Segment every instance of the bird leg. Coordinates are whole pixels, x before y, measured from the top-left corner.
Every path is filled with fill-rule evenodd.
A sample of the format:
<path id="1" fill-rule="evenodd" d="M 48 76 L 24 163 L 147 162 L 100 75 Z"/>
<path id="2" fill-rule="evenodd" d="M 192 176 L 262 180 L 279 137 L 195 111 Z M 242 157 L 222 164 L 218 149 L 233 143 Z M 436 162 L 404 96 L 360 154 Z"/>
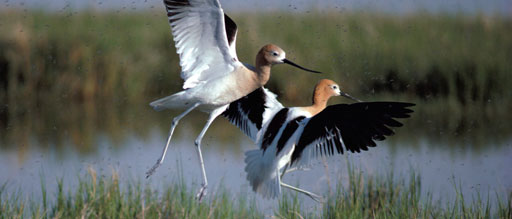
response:
<path id="1" fill-rule="evenodd" d="M 282 173 L 280 177 L 281 177 L 281 181 L 280 184 L 281 186 L 295 191 L 300 192 L 308 196 L 314 200 L 321 203 L 324 203 L 323 197 L 320 196 L 302 189 L 286 184 L 282 182 L 282 179 L 285 173 L 291 172 L 297 170 L 297 168 L 293 168 L 289 169 L 287 168 L 291 165 L 287 164 L 284 168 Z"/>
<path id="2" fill-rule="evenodd" d="M 287 170 L 290 165 L 289 164 L 289 163 L 285 165 L 281 175 L 280 177 L 281 181 L 283 177 L 284 177 L 285 173 L 289 172 Z"/>
<path id="3" fill-rule="evenodd" d="M 288 173 L 297 171 L 301 170 L 299 171 L 308 171 L 311 169 L 309 168 L 304 168 L 292 167 L 290 168 L 289 168 L 284 172 Z M 284 173 L 283 174 L 284 176 Z"/>
<path id="4" fill-rule="evenodd" d="M 197 149 L 200 165 L 202 172 L 203 181 L 202 186 L 199 191 L 196 195 L 196 200 L 197 198 L 200 203 L 204 196 L 206 196 L 207 192 L 207 184 L 208 186 L 204 163 L 201 151 L 201 142 L 204 135 L 211 124 L 215 119 L 217 117 L 223 112 L 225 111 L 228 105 L 226 105 L 212 111 L 210 114 L 206 124 L 203 128 L 198 137 L 196 138 L 195 143 Z"/>
<path id="5" fill-rule="evenodd" d="M 304 168 L 294 167 L 290 167 L 290 164 L 287 164 L 284 168 L 281 175 L 281 179 L 283 178 L 284 174 L 300 170 L 303 171 L 308 171 L 311 169 L 309 168 Z"/>
<path id="6" fill-rule="evenodd" d="M 308 196 L 314 200 L 321 203 L 324 203 L 325 201 L 322 196 L 320 196 L 302 189 L 286 184 L 282 182 L 281 181 L 281 186 L 282 186 L 289 189 L 302 193 Z"/>
<path id="7" fill-rule="evenodd" d="M 159 158 L 154 166 L 146 172 L 146 178 L 149 178 L 163 162 L 169 145 L 170 145 L 171 138 L 173 134 L 175 128 L 181 119 L 189 113 L 194 109 L 200 105 L 200 103 L 196 103 L 191 107 L 181 114 L 173 118 L 172 124 L 170 129 L 169 134 L 166 145 L 163 150 L 161 157 Z"/>

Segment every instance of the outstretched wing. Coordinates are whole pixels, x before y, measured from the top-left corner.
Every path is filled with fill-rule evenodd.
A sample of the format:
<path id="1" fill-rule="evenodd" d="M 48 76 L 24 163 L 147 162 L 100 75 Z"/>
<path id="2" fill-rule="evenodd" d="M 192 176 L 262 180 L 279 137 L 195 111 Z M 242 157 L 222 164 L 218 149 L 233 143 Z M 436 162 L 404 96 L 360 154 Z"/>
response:
<path id="1" fill-rule="evenodd" d="M 235 22 L 228 16 L 225 14 L 224 13 L 225 26 L 227 38 L 231 55 L 235 58 L 237 57 L 236 52 L 236 42 L 237 30 L 237 26 Z"/>
<path id="2" fill-rule="evenodd" d="M 255 142 L 259 132 L 264 124 L 268 122 L 276 112 L 283 108 L 282 104 L 276 100 L 276 95 L 265 88 L 261 87 L 246 96 L 241 98 L 236 101 L 231 103 L 222 115 L 227 118 L 230 122 L 238 127 L 248 136 Z"/>
<path id="3" fill-rule="evenodd" d="M 176 48 L 180 58 L 180 65 L 182 68 L 181 76 L 185 81 L 183 87 L 184 89 L 193 87 L 203 82 L 222 75 L 231 73 L 239 63 L 236 55 L 235 46 L 237 27 L 233 20 L 225 16 L 218 0 L 164 0 Z"/>
<path id="4" fill-rule="evenodd" d="M 403 124 L 395 120 L 397 118 L 408 118 L 413 111 L 407 108 L 416 105 L 411 103 L 391 102 L 362 102 L 351 104 L 341 104 L 329 106 L 320 113 L 309 119 L 299 140 L 292 155 L 292 164 L 304 165 L 309 163 L 310 160 L 318 156 L 325 156 L 332 155 L 336 152 L 342 154 L 346 150 L 352 152 L 366 151 L 370 147 L 376 147 L 375 140 L 380 141 L 395 133 L 389 127 L 401 127 Z"/>

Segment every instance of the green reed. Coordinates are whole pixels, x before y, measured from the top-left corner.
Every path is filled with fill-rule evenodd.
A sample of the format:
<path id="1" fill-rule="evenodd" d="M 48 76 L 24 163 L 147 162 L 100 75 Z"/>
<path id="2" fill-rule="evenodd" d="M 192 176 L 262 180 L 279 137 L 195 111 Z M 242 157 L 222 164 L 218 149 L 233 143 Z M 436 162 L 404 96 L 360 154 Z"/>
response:
<path id="1" fill-rule="evenodd" d="M 89 169 L 89 174 L 78 177 L 78 185 L 70 188 L 63 179 L 57 179 L 57 189 L 55 193 L 47 193 L 45 183 L 41 181 L 42 200 L 27 198 L 21 190 L 13 190 L 4 183 L 0 188 L 0 218 L 20 218 L 24 217 L 41 218 L 95 218 L 99 217 L 118 218 L 256 218 L 272 216 L 257 207 L 256 200 L 243 192 L 236 194 L 223 187 L 214 190 L 205 201 L 198 203 L 195 197 L 195 190 L 184 182 L 182 176 L 161 190 L 156 190 L 139 182 L 121 181 L 115 172 L 110 176 L 98 176 L 93 169 Z M 477 191 L 473 194 L 463 194 L 459 183 L 453 183 L 456 196 L 454 200 L 449 201 L 443 195 L 441 200 L 433 200 L 431 192 L 422 193 L 421 176 L 412 170 L 408 178 L 394 177 L 392 173 L 384 176 L 369 176 L 348 164 L 348 185 L 340 181 L 332 195 L 324 194 L 327 201 L 306 209 L 304 203 L 305 196 L 286 190 L 278 201 L 265 200 L 277 204 L 273 209 L 273 215 L 279 218 L 443 218 L 512 218 L 512 193 L 497 193 L 495 200 L 488 195 L 483 196 Z M 472 199 L 464 198 L 471 195 Z"/>

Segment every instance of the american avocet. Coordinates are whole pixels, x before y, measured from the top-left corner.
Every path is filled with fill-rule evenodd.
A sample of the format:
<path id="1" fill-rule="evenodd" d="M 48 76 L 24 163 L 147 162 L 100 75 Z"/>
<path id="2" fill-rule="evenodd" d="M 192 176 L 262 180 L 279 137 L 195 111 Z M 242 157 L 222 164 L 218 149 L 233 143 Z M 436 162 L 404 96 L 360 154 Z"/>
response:
<path id="1" fill-rule="evenodd" d="M 162 164 L 174 130 L 180 119 L 196 108 L 210 114 L 206 124 L 195 141 L 202 171 L 203 183 L 198 195 L 199 200 L 206 194 L 207 180 L 200 147 L 202 139 L 206 131 L 215 118 L 225 111 L 230 103 L 250 93 L 265 84 L 269 80 L 271 65 L 286 63 L 304 70 L 316 73 L 320 73 L 304 68 L 286 59 L 284 50 L 275 45 L 266 45 L 257 53 L 255 67 L 241 63 L 237 58 L 235 46 L 237 27 L 234 21 L 224 14 L 218 0 L 164 0 L 177 52 L 180 56 L 181 76 L 184 80 L 183 91 L 155 101 L 149 104 L 156 110 L 171 109 L 187 109 L 182 113 L 173 119 L 166 145 L 163 150 L 162 154 L 155 165 L 147 172 L 147 178 Z"/>
<path id="2" fill-rule="evenodd" d="M 395 133 L 388 127 L 399 127 L 403 125 L 394 118 L 408 118 L 413 111 L 407 108 L 416 105 L 411 103 L 393 102 L 363 102 L 341 91 L 340 86 L 331 80 L 324 79 L 319 81 L 314 90 L 313 97 L 313 106 L 285 108 L 275 99 L 275 95 L 262 88 L 239 100 L 232 103 L 224 115 L 233 123 L 238 126 L 257 142 L 259 149 L 247 151 L 245 155 L 247 178 L 255 192 L 262 194 L 266 198 L 276 198 L 281 192 L 281 186 L 303 193 L 318 201 L 322 198 L 310 192 L 286 184 L 280 181 L 288 168 L 301 168 L 309 164 L 311 159 L 315 157 L 332 155 L 336 153 L 343 154 L 344 149 L 351 152 L 359 152 L 376 146 L 375 140 L 382 140 Z M 352 104 L 341 104 L 326 106 L 330 97 L 341 95 L 359 102 Z"/>

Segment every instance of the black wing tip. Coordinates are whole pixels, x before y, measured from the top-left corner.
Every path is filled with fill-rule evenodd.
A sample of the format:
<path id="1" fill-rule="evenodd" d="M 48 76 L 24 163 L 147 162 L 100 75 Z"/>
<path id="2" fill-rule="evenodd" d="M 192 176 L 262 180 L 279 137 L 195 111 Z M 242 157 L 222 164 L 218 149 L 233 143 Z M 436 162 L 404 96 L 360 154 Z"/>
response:
<path id="1" fill-rule="evenodd" d="M 409 107 L 417 106 L 415 103 L 406 102 L 384 101 L 379 102 L 363 102 L 348 104 L 341 104 L 331 105 L 326 108 L 324 114 L 331 116 L 334 114 L 338 115 L 341 112 L 354 113 L 369 110 L 369 113 L 375 116 L 375 127 L 367 127 L 362 130 L 364 133 L 353 133 L 349 132 L 348 136 L 343 134 L 335 137 L 343 139 L 343 144 L 340 145 L 341 149 L 336 148 L 338 153 L 339 154 L 343 154 L 345 150 L 354 153 L 360 153 L 378 145 L 375 141 L 384 141 L 387 137 L 395 135 L 395 131 L 391 128 L 403 127 L 405 125 L 395 119 L 409 118 L 414 111 L 408 108 Z M 298 160 L 302 157 L 302 152 L 306 146 L 318 138 L 307 138 L 303 136 L 299 141 L 298 148 L 296 148 L 292 156 L 292 163 Z M 324 144 L 316 144 L 322 147 L 328 147 Z M 333 153 L 328 154 L 332 155 Z"/>
<path id="2" fill-rule="evenodd" d="M 164 5 L 165 5 L 168 10 L 179 7 L 190 6 L 190 2 L 187 0 L 163 0 Z"/>
<path id="3" fill-rule="evenodd" d="M 173 10 L 185 7 L 191 6 L 189 1 L 187 0 L 163 0 L 163 2 L 166 8 L 167 14 L 168 19 L 169 17 L 169 21 L 171 25 L 172 27 L 176 21 L 181 19 L 180 18 L 170 19 L 175 15 L 179 14 L 182 12 L 177 12 L 173 11 Z"/>
<path id="4" fill-rule="evenodd" d="M 224 18 L 226 23 L 228 23 L 228 24 L 236 29 L 237 27 L 236 21 L 235 23 L 234 20 L 229 16 L 225 13 L 224 14 Z"/>
<path id="5" fill-rule="evenodd" d="M 404 102 L 388 101 L 390 102 L 383 101 L 385 102 L 380 102 L 383 103 L 387 103 L 395 105 L 398 105 L 404 107 L 412 107 L 417 105 L 415 103 L 405 102 Z"/>
<path id="6" fill-rule="evenodd" d="M 417 105 L 415 103 L 405 102 L 388 102 L 391 103 L 396 104 L 401 106 L 404 107 L 412 107 Z"/>
<path id="7" fill-rule="evenodd" d="M 190 4 L 189 0 L 163 0 L 164 4 L 175 5 L 173 4 L 186 5 L 190 5 Z"/>
<path id="8" fill-rule="evenodd" d="M 224 19 L 226 34 L 228 42 L 228 45 L 230 45 L 235 41 L 237 30 L 237 26 L 235 22 L 225 13 L 224 14 Z"/>
<path id="9" fill-rule="evenodd" d="M 349 104 L 350 105 L 367 105 L 371 104 L 384 105 L 389 107 L 390 108 L 400 108 L 406 110 L 410 110 L 411 112 L 415 112 L 412 110 L 407 108 L 409 107 L 413 107 L 417 105 L 415 103 L 405 102 L 386 101 L 375 101 L 373 102 L 361 102 Z M 339 104 L 337 105 L 341 105 L 343 104 Z"/>

